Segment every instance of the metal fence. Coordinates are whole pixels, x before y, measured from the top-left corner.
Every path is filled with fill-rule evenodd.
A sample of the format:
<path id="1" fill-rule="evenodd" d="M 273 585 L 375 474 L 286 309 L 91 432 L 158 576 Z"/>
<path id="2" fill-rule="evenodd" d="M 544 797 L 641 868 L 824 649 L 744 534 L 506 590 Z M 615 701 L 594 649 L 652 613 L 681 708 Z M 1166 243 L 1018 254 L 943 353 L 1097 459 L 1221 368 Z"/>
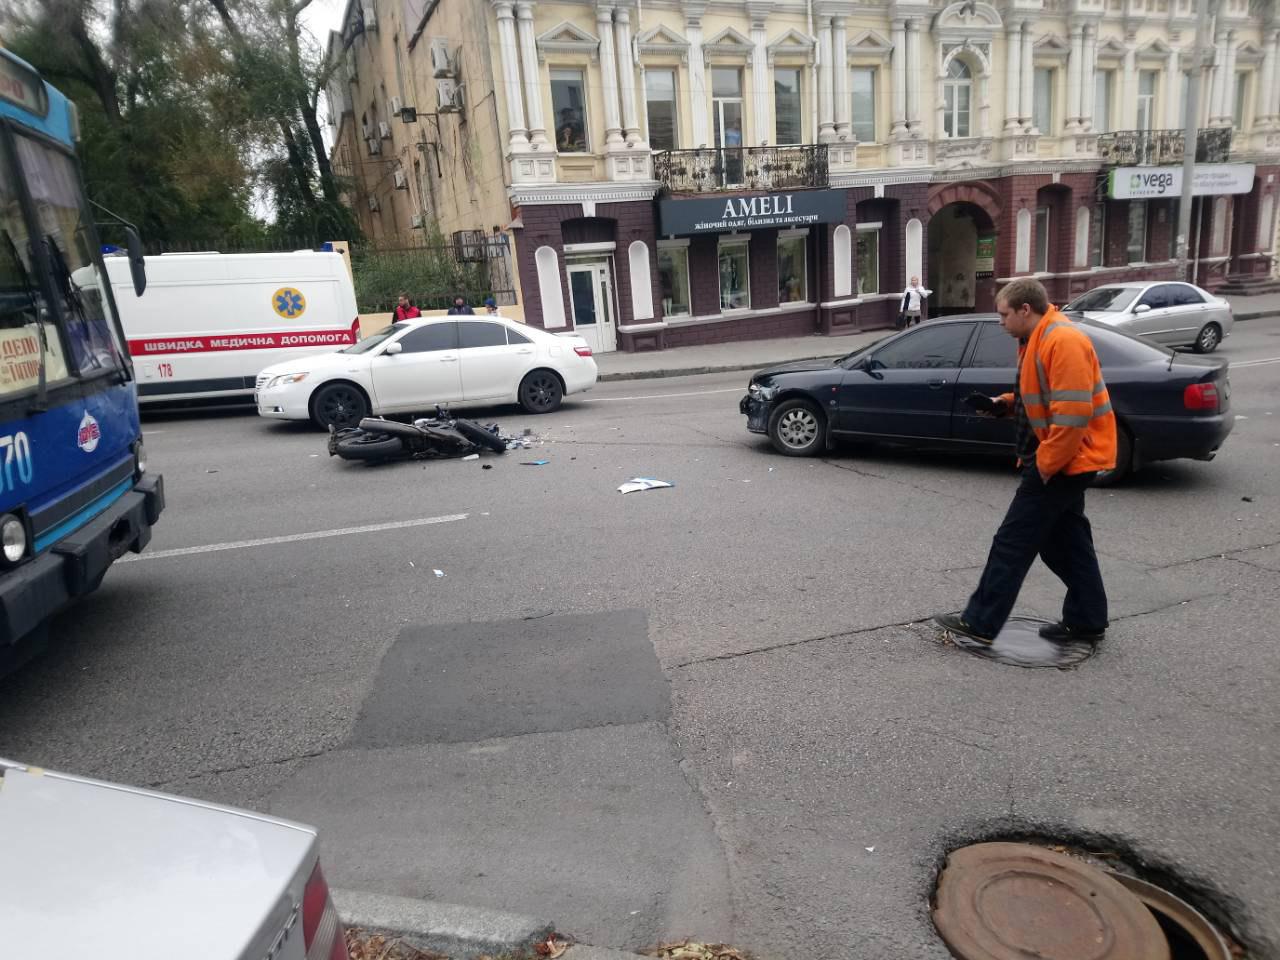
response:
<path id="1" fill-rule="evenodd" d="M 709 148 L 661 151 L 654 156 L 655 174 L 665 192 L 672 194 L 692 194 L 733 190 L 751 191 L 819 187 L 826 187 L 829 183 L 828 146 L 820 145 Z"/>
<path id="2" fill-rule="evenodd" d="M 1099 157 L 1105 162 L 1120 165 L 1156 165 L 1182 163 L 1185 152 L 1185 133 L 1180 130 L 1131 130 L 1101 134 L 1098 138 Z M 1195 161 L 1201 163 L 1218 163 L 1227 161 L 1231 147 L 1233 131 L 1229 128 L 1204 128 L 1197 132 Z"/>

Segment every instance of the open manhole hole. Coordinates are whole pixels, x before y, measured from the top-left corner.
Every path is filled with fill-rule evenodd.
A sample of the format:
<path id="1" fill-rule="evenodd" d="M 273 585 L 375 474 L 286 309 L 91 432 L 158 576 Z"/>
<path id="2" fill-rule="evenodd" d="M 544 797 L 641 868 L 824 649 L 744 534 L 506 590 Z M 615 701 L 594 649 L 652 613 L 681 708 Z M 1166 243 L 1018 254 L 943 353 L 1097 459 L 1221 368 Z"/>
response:
<path id="1" fill-rule="evenodd" d="M 1039 636 L 1039 629 L 1051 622 L 1038 618 L 1011 616 L 990 645 L 944 630 L 944 638 L 958 648 L 982 658 L 1005 664 L 1028 668 L 1051 667 L 1061 669 L 1072 669 L 1092 656 L 1097 646 L 1092 642 L 1079 640 L 1069 641 L 1052 641 Z"/>
<path id="2" fill-rule="evenodd" d="M 1198 911 L 1167 891 L 1123 874 L 1100 870 L 1080 859 L 1031 844 L 996 842 L 972 845 L 953 852 L 939 876 L 933 909 L 934 924 L 953 955 L 964 960 L 1025 960 L 1031 956 L 1045 960 L 1232 960 L 1232 954 L 1223 938 Z"/>

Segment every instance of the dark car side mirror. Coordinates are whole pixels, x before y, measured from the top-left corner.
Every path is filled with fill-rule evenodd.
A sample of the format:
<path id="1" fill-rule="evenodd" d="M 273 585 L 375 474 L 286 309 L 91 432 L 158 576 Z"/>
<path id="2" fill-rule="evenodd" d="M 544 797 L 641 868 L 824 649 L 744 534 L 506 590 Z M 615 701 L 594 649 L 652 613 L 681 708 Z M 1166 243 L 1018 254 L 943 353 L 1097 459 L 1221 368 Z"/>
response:
<path id="1" fill-rule="evenodd" d="M 137 297 L 141 297 L 146 289 L 147 282 L 142 242 L 138 233 L 132 226 L 126 226 L 125 230 L 127 253 L 133 287 Z"/>

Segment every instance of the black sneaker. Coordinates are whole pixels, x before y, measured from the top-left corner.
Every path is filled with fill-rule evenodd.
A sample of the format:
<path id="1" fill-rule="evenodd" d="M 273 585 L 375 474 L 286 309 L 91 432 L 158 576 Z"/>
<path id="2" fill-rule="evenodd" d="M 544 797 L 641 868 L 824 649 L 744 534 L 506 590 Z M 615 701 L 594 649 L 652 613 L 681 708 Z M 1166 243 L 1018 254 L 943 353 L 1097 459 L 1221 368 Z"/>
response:
<path id="1" fill-rule="evenodd" d="M 1102 641 L 1105 637 L 1105 630 L 1095 630 L 1076 627 L 1060 622 L 1043 625 L 1038 632 L 1041 637 L 1055 642 L 1076 641 L 1084 641 L 1094 643 Z"/>
<path id="2" fill-rule="evenodd" d="M 994 638 L 983 634 L 977 631 L 959 614 L 944 614 L 934 617 L 934 622 L 945 630 L 988 645 L 993 643 Z"/>

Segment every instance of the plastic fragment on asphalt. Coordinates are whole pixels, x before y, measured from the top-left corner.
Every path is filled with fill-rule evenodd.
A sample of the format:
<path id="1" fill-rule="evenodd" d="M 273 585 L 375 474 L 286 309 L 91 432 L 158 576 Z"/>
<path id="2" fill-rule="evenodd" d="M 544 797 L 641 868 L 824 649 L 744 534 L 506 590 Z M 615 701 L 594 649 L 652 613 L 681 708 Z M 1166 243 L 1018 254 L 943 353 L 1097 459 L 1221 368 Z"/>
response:
<path id="1" fill-rule="evenodd" d="M 446 575 L 442 570 L 438 569 L 433 569 L 433 572 L 436 578 L 442 578 Z"/>
<path id="2" fill-rule="evenodd" d="M 874 846 L 867 846 L 869 847 L 865 847 L 865 850 L 870 853 L 874 852 L 875 848 Z"/>
<path id="3" fill-rule="evenodd" d="M 1244 496 L 1241 498 L 1243 502 L 1250 502 L 1250 503 L 1254 502 L 1254 498 L 1250 496 Z"/>
<path id="4" fill-rule="evenodd" d="M 653 489 L 670 488 L 675 485 L 672 483 L 652 478 L 633 478 L 618 487 L 618 491 L 625 494 L 631 492 L 644 491 Z"/>
<path id="5" fill-rule="evenodd" d="M 486 470 L 490 470 L 492 469 L 492 465 L 490 464 L 482 464 L 482 469 Z"/>
<path id="6" fill-rule="evenodd" d="M 473 453 L 468 455 L 461 458 L 464 461 L 471 461 L 480 459 L 478 453 Z"/>
<path id="7" fill-rule="evenodd" d="M 1236 415 L 1235 418 L 1237 421 L 1250 419 L 1245 415 Z"/>
<path id="8" fill-rule="evenodd" d="M 521 465 L 528 465 L 537 466 L 546 465 L 550 461 L 545 459 L 539 459 L 541 460 L 525 461 L 521 462 Z"/>

